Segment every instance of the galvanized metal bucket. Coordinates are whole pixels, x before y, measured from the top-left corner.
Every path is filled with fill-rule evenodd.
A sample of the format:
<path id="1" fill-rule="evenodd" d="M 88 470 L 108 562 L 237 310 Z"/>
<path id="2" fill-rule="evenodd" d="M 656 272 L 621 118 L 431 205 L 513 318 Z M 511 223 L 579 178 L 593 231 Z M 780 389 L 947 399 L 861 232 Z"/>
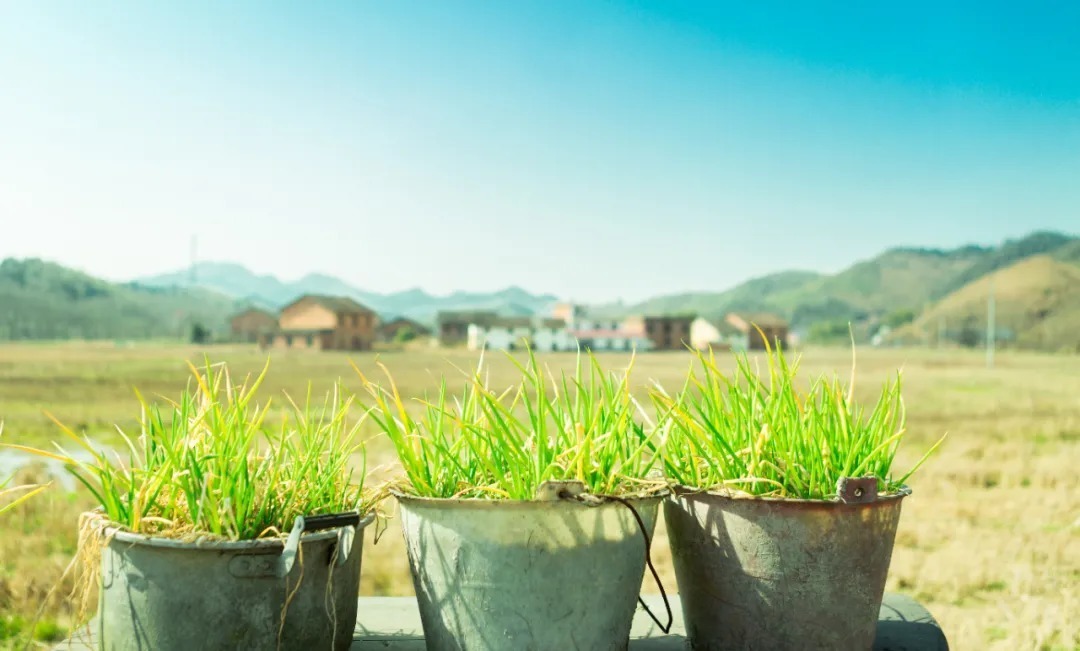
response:
<path id="1" fill-rule="evenodd" d="M 418 498 L 395 493 L 400 506 L 401 521 L 428 650 L 537 650 L 576 649 L 587 651 L 627 649 L 631 625 L 646 565 L 646 544 L 642 529 L 628 505 L 612 501 L 593 506 L 566 499 L 511 500 Z M 651 540 L 662 495 L 625 500 L 638 514 Z"/>
<path id="2" fill-rule="evenodd" d="M 724 649 L 866 651 L 872 647 L 903 498 L 911 492 L 906 488 L 896 494 L 876 496 L 876 483 L 871 491 L 856 487 L 849 502 L 737 497 L 676 487 L 664 510 L 689 646 L 696 650 Z"/>
<path id="3" fill-rule="evenodd" d="M 363 534 L 373 515 L 360 519 L 353 513 L 351 525 L 328 527 L 316 517 L 298 518 L 287 540 L 221 541 L 184 542 L 123 532 L 100 521 L 97 527 L 105 542 L 102 551 L 102 586 L 99 605 L 99 648 L 110 651 L 167 651 L 261 649 L 349 649 L 356 620 Z"/>

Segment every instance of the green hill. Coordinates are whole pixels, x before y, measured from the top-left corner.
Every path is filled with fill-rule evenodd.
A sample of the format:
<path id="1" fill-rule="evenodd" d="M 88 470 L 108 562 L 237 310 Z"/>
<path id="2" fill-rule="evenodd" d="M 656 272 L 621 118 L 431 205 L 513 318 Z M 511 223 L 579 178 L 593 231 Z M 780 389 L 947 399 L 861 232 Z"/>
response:
<path id="1" fill-rule="evenodd" d="M 36 259 L 5 259 L 0 266 L 0 340 L 53 339 L 160 338 L 188 338 L 195 323 L 224 335 L 227 319 L 237 306 L 233 300 L 211 291 L 146 287 L 135 284 L 113 284 L 49 262 Z"/>
<path id="2" fill-rule="evenodd" d="M 795 328 L 839 333 L 846 339 L 848 322 L 865 323 L 898 322 L 910 319 L 941 298 L 989 273 L 1005 268 L 1032 256 L 1047 254 L 1060 261 L 1080 263 L 1080 238 L 1058 233 L 1037 231 L 1017 240 L 1008 240 L 996 247 L 967 246 L 949 250 L 920 248 L 893 248 L 832 275 L 795 271 L 783 272 L 748 281 L 724 292 L 688 293 L 657 297 L 635 305 L 620 307 L 620 313 L 694 313 L 712 317 L 732 310 L 765 310 L 778 313 L 789 319 Z"/>
<path id="3" fill-rule="evenodd" d="M 823 277 L 819 273 L 806 271 L 784 271 L 751 279 L 727 291 L 673 294 L 654 298 L 630 307 L 608 308 L 607 312 L 658 314 L 693 313 L 708 316 L 717 316 L 732 310 L 764 311 L 776 309 L 777 305 L 772 297 L 798 291 Z"/>
<path id="4" fill-rule="evenodd" d="M 1063 262 L 1080 265 L 1080 237 L 1056 249 L 1052 253 L 1052 257 Z"/>
<path id="5" fill-rule="evenodd" d="M 997 338 L 1004 344 L 1033 349 L 1080 351 L 1080 266 L 1056 260 L 1049 255 L 1036 255 L 981 277 L 954 291 L 926 310 L 912 323 L 896 331 L 891 340 L 934 343 L 942 332 L 952 343 L 975 346 L 984 344 L 989 300 L 992 290 L 994 298 Z"/>

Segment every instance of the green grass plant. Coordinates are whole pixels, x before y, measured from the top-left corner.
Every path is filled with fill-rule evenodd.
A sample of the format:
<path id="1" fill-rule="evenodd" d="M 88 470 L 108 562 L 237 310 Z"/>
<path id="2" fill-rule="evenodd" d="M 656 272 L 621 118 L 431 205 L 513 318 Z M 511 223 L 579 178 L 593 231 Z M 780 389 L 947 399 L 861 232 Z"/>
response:
<path id="1" fill-rule="evenodd" d="M 666 476 L 676 484 L 699 489 L 726 489 L 758 496 L 818 500 L 834 499 L 840 478 L 872 476 L 878 478 L 879 494 L 897 491 L 945 439 L 939 439 L 905 475 L 893 477 L 892 464 L 905 433 L 906 414 L 901 393 L 901 373 L 886 381 L 873 408 L 868 410 L 854 400 L 854 358 L 851 380 L 847 387 L 837 376 L 819 375 L 804 393 L 798 386 L 798 358 L 789 363 L 781 348 L 766 347 L 766 372 L 759 374 L 745 353 L 736 354 L 736 372 L 730 377 L 718 367 L 713 352 L 698 351 L 681 392 L 671 395 L 657 384 L 650 393 L 659 412 L 663 466 Z"/>
<path id="2" fill-rule="evenodd" d="M 286 394 L 286 413 L 277 429 L 267 425 L 271 402 L 260 405 L 255 399 L 268 367 L 255 378 L 234 385 L 225 366 L 207 363 L 202 370 L 189 364 L 194 378 L 177 401 L 149 402 L 136 392 L 141 409 L 140 432 L 134 437 L 120 430 L 126 449 L 127 460 L 115 453 L 110 457 L 57 421 L 64 435 L 89 454 L 90 461 L 79 460 L 55 442 L 55 452 L 20 446 L 10 446 L 63 462 L 66 468 L 93 496 L 107 519 L 127 531 L 177 537 L 193 535 L 229 540 L 244 540 L 287 534 L 297 516 L 367 509 L 371 506 L 361 471 L 359 481 L 353 481 L 353 455 L 366 456 L 357 435 L 358 424 L 347 421 L 352 400 L 338 385 L 321 404 L 312 402 L 310 388 L 302 406 Z"/>
<path id="3" fill-rule="evenodd" d="M 645 414 L 630 392 L 633 358 L 623 372 L 606 372 L 590 352 L 587 361 L 579 354 L 573 373 L 554 374 L 538 363 L 531 349 L 524 364 L 508 354 L 520 375 L 514 384 L 502 391 L 492 388 L 485 374 L 483 355 L 459 396 L 450 397 L 444 376 L 436 396 L 419 398 L 410 410 L 387 368 L 380 364 L 388 381 L 388 388 L 369 379 L 354 365 L 372 402 L 368 412 L 395 448 L 407 481 L 400 489 L 420 497 L 532 500 L 544 481 L 580 480 L 590 493 L 598 495 L 626 495 L 655 490 L 663 481 L 649 476 L 657 460 L 651 452 L 655 447 L 641 419 Z"/>

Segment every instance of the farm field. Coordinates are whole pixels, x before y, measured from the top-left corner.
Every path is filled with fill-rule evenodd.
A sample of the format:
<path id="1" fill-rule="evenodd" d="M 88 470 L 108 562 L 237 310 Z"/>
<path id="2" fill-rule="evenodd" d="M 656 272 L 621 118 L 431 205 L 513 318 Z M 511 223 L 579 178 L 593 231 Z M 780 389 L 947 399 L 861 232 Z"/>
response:
<path id="1" fill-rule="evenodd" d="M 946 444 L 910 481 L 914 493 L 905 502 L 887 589 L 919 598 L 940 621 L 955 649 L 1073 649 L 1080 645 L 1080 452 L 1080 374 L 1077 357 L 998 352 L 994 369 L 987 369 L 981 352 L 858 349 L 855 395 L 865 401 L 874 400 L 888 375 L 902 366 L 909 434 L 895 469 L 901 473 L 946 431 Z M 227 361 L 234 377 L 260 371 L 267 354 L 247 347 L 198 348 L 172 345 L 44 344 L 0 346 L 0 421 L 5 422 L 1 442 L 40 446 L 59 439 L 59 430 L 42 411 L 47 409 L 65 424 L 106 446 L 119 443 L 116 426 L 133 433 L 139 413 L 133 387 L 147 397 L 177 395 L 190 375 L 184 360 L 200 363 L 205 351 L 213 361 Z M 68 584 L 59 585 L 52 599 L 44 603 L 75 551 L 77 514 L 90 505 L 82 493 L 66 494 L 58 477 L 51 490 L 6 515 L 0 537 L 0 647 L 25 634 L 40 605 L 46 604 L 35 634 L 40 639 L 62 638 L 72 615 Z M 279 400 L 283 389 L 298 397 L 310 387 L 320 396 L 339 378 L 353 391 L 361 389 L 349 359 L 370 375 L 378 375 L 374 353 L 355 354 L 273 351 L 261 395 Z M 417 350 L 380 353 L 405 396 L 420 397 L 445 372 L 451 389 L 462 387 L 461 372 L 475 366 L 477 355 L 463 351 Z M 367 535 L 361 586 L 363 594 L 411 594 L 412 587 L 392 501 L 385 504 L 388 528 L 377 544 Z M 680 386 L 692 357 L 686 352 L 639 354 L 634 371 L 639 398 L 646 404 L 648 383 L 656 380 L 672 391 Z M 847 378 L 851 368 L 851 350 L 822 348 L 804 351 L 801 371 L 807 379 L 824 371 Z M 662 523 L 658 526 L 653 558 L 670 593 L 676 591 Z M 502 353 L 487 353 L 493 384 L 509 384 L 513 369 Z M 369 439 L 369 467 L 392 463 L 388 442 L 376 437 Z M 540 357 L 555 369 L 572 367 L 574 355 L 556 354 Z M 606 368 L 626 365 L 628 355 L 606 354 L 599 357 Z M 8 452 L 0 452 L 0 479 L 15 460 Z M 43 478 L 42 468 L 22 468 L 20 479 Z M 721 365 L 733 369 L 733 360 L 721 358 Z"/>

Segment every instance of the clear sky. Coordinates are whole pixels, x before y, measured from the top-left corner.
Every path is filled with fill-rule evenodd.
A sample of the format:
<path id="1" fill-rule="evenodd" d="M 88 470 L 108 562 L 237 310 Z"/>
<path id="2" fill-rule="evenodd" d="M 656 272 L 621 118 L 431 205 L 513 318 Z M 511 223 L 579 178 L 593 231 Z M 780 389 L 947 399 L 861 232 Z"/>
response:
<path id="1" fill-rule="evenodd" d="M 675 291 L 723 289 L 751 276 L 788 268 L 833 271 L 894 245 L 943 246 L 994 242 L 1039 228 L 1080 232 L 1080 3 L 994 2 L 580 2 L 576 0 L 237 2 L 56 2 L 0 2 L 0 256 L 40 256 L 115 280 L 186 267 L 193 233 L 203 260 L 232 261 L 291 280 L 311 271 L 334 274 L 367 289 L 487 290 L 514 284 L 581 300 L 634 299 Z"/>

